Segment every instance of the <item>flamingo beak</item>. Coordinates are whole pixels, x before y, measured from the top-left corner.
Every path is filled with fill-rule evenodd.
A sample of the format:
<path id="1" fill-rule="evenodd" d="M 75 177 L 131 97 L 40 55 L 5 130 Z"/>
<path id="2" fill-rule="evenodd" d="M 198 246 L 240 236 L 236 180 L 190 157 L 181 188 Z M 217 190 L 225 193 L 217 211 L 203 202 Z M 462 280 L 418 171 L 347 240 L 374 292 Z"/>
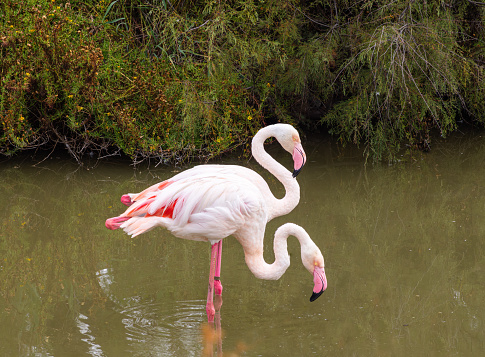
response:
<path id="1" fill-rule="evenodd" d="M 325 271 L 323 267 L 320 267 L 316 266 L 313 273 L 314 277 L 314 284 L 313 293 L 311 297 L 310 298 L 310 302 L 312 302 L 318 298 L 325 291 L 327 287 L 327 281 Z"/>
<path id="2" fill-rule="evenodd" d="M 294 165 L 293 178 L 295 178 L 299 173 L 304 165 L 306 161 L 306 155 L 301 144 L 299 143 L 295 143 L 292 156 L 293 157 Z"/>

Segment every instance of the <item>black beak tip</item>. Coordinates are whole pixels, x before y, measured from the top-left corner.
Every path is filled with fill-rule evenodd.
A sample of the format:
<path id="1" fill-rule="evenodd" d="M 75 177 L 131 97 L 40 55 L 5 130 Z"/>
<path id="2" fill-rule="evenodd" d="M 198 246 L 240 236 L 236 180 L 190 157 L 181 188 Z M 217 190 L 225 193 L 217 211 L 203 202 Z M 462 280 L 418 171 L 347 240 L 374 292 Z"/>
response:
<path id="1" fill-rule="evenodd" d="M 311 297 L 310 298 L 310 302 L 313 302 L 314 301 L 323 294 L 324 290 L 322 289 L 321 291 L 317 293 L 313 292 Z"/>
<path id="2" fill-rule="evenodd" d="M 297 170 L 294 170 L 292 176 L 294 178 L 296 178 L 296 176 L 300 173 L 301 169 L 301 168 Z"/>

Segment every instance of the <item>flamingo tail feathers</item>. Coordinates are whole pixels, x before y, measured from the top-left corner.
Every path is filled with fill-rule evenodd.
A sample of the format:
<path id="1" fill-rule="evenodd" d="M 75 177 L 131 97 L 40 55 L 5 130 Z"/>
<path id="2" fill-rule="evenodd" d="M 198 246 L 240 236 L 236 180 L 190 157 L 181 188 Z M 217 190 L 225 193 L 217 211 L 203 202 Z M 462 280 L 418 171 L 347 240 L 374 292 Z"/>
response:
<path id="1" fill-rule="evenodd" d="M 105 224 L 108 229 L 113 230 L 120 228 L 122 228 L 124 232 L 133 237 L 148 231 L 160 225 L 163 226 L 167 225 L 168 222 L 166 218 L 162 217 L 150 217 L 138 216 L 132 217 L 120 216 L 107 219 Z"/>
<path id="2" fill-rule="evenodd" d="M 124 222 L 130 219 L 130 217 L 124 217 L 118 216 L 120 217 L 115 217 L 107 219 L 105 223 L 105 225 L 108 229 L 113 230 L 115 230 L 119 228 L 123 223 Z"/>

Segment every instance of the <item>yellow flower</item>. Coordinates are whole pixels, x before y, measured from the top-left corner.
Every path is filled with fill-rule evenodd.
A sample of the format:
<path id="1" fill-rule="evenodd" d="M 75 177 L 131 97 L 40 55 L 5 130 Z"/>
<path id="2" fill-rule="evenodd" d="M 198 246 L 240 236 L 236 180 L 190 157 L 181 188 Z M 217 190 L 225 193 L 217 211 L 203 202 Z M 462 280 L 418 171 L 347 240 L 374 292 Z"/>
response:
<path id="1" fill-rule="evenodd" d="M 247 120 L 250 120 L 248 121 L 252 120 L 252 116 L 250 114 L 247 118 Z"/>
<path id="2" fill-rule="evenodd" d="M 73 95 L 69 95 L 66 97 L 71 98 L 73 97 Z"/>

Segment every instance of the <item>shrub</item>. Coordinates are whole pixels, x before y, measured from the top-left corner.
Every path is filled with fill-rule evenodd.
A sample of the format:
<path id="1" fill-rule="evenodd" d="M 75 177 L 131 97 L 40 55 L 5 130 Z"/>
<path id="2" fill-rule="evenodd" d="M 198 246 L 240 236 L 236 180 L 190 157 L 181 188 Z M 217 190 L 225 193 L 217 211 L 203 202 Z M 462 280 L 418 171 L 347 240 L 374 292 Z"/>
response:
<path id="1" fill-rule="evenodd" d="M 1 117 L 0 152 L 10 154 L 25 148 L 62 144 L 79 161 L 86 152 L 100 157 L 124 153 L 137 162 L 152 158 L 162 162 L 209 158 L 247 143 L 256 130 L 263 125 L 277 121 L 299 124 L 304 128 L 326 127 L 343 143 L 364 144 L 366 158 L 394 161 L 404 147 L 430 150 L 433 131 L 445 137 L 463 121 L 483 122 L 483 8 L 477 2 L 457 1 L 451 3 L 398 0 L 390 3 L 374 0 L 364 2 L 341 0 L 296 1 L 212 0 L 175 1 L 153 0 L 76 0 L 61 4 L 57 0 L 23 1 L 6 0 L 1 5 L 1 64 L 0 113 Z"/>
<path id="2" fill-rule="evenodd" d="M 334 87 L 341 98 L 323 118 L 322 122 L 329 124 L 331 131 L 347 142 L 366 143 L 366 154 L 377 160 L 386 159 L 393 161 L 403 143 L 429 151 L 431 141 L 430 134 L 435 128 L 443 138 L 456 128 L 458 121 L 473 114 L 470 109 L 477 105 L 467 93 L 471 83 L 475 82 L 474 88 L 484 87 L 477 76 L 481 70 L 475 61 L 466 54 L 459 38 L 466 35 L 456 15 L 460 5 L 450 8 L 445 4 L 433 3 L 425 4 L 413 1 L 397 1 L 385 7 L 374 1 L 364 15 L 356 16 L 345 31 L 349 38 L 346 59 L 337 71 Z"/>
<path id="3" fill-rule="evenodd" d="M 2 39 L 2 61 L 1 70 L 3 86 L 0 95 L 3 131 L 0 140 L 3 154 L 10 154 L 21 149 L 62 143 L 81 165 L 82 155 L 96 151 L 98 156 L 111 155 L 122 151 L 136 161 L 155 157 L 161 161 L 209 157 L 246 143 L 262 119 L 257 98 L 248 95 L 245 81 L 236 73 L 207 73 L 208 68 L 216 67 L 214 63 L 204 63 L 191 58 L 176 64 L 167 52 L 156 53 L 156 46 L 147 52 L 147 44 L 133 36 L 133 32 L 121 32 L 116 29 L 116 21 L 109 22 L 99 16 L 91 21 L 85 16 L 72 17 L 76 12 L 68 5 L 60 6 L 51 1 L 27 5 L 11 1 L 3 4 L 6 15 L 3 27 L 8 29 Z"/>

